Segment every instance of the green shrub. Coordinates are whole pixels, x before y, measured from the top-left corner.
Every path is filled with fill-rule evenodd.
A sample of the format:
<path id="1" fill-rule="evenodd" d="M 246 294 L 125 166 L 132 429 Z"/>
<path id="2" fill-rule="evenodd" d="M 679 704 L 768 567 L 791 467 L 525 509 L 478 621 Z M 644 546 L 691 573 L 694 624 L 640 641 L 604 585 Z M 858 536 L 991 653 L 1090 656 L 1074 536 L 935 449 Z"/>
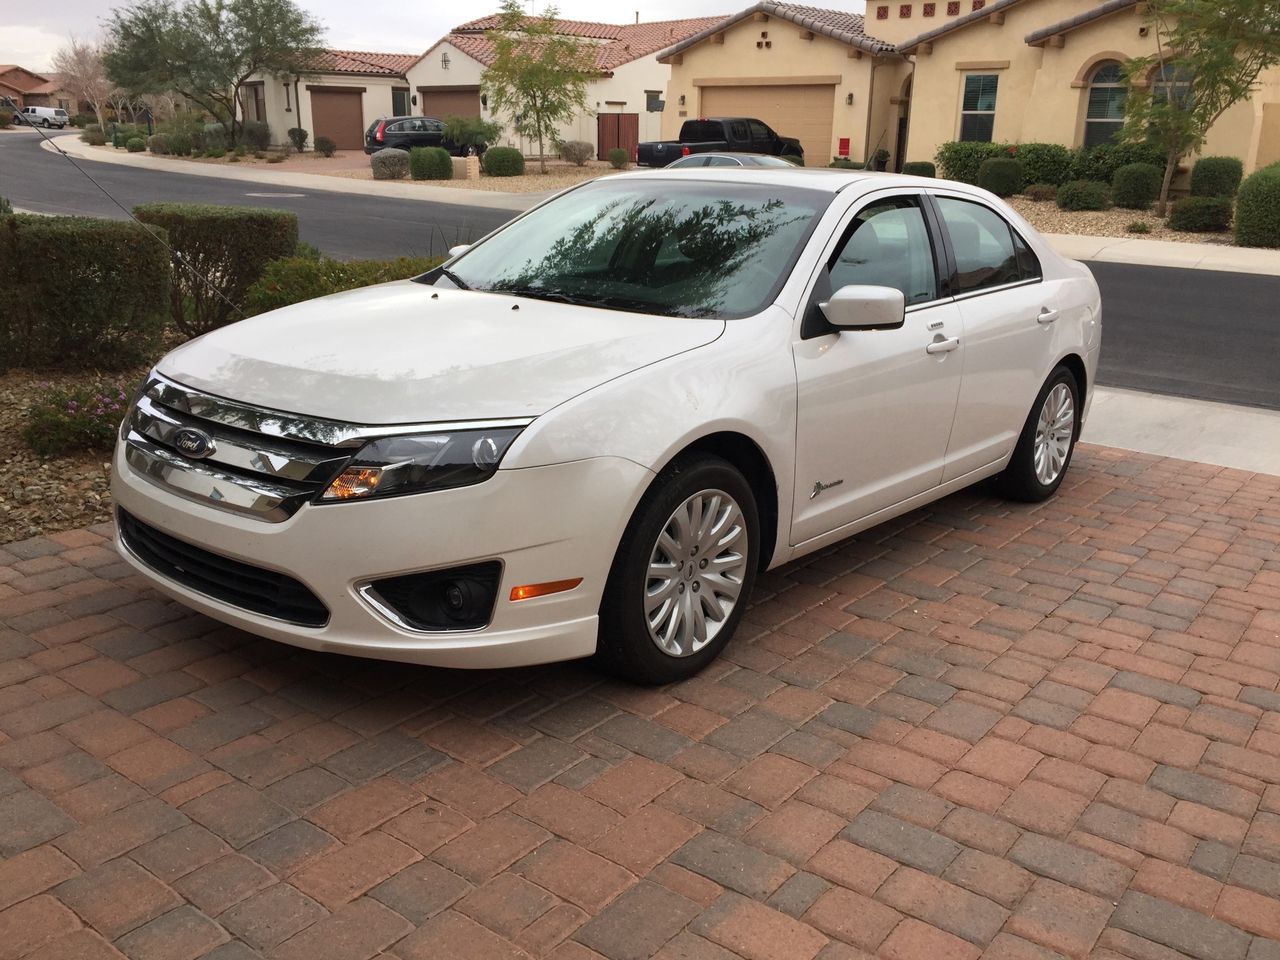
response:
<path id="1" fill-rule="evenodd" d="M 113 148 L 118 149 L 124 148 L 128 138 L 124 132 L 118 130 L 112 134 L 111 141 Z"/>
<path id="2" fill-rule="evenodd" d="M 10 127 L 14 120 L 15 115 L 13 111 L 4 108 L 0 108 L 0 129 L 4 129 Z"/>
<path id="3" fill-rule="evenodd" d="M 1059 185 L 1070 179 L 1074 155 L 1072 150 L 1060 144 L 1035 142 L 1016 145 L 1014 155 L 1023 166 L 1025 178 L 1029 183 Z"/>
<path id="4" fill-rule="evenodd" d="M 119 370 L 154 361 L 160 352 L 170 291 L 170 262 L 163 243 L 165 232 L 130 222 L 90 218 L 15 215 L 0 222 L 0 288 L 6 296 L 0 314 L 0 367 Z"/>
<path id="5" fill-rule="evenodd" d="M 270 145 L 271 137 L 269 125 L 264 122 L 256 120 L 246 120 L 243 125 L 241 135 L 241 143 L 237 145 L 237 150 L 241 146 L 258 150 L 266 150 Z"/>
<path id="6" fill-rule="evenodd" d="M 844 169 L 852 169 L 861 167 L 855 167 L 855 162 L 848 158 L 834 158 L 828 165 L 829 168 Z"/>
<path id="7" fill-rule="evenodd" d="M 1114 172 L 1112 183 L 1112 199 L 1117 206 L 1128 209 L 1147 210 L 1159 195 L 1163 177 L 1163 168 L 1145 163 L 1125 164 Z"/>
<path id="8" fill-rule="evenodd" d="M 500 138 L 503 128 L 501 123 L 484 119 L 477 115 L 467 117 L 449 116 L 444 118 L 444 128 L 443 135 L 446 142 L 454 145 L 466 152 L 484 153 L 488 146 Z"/>
<path id="9" fill-rule="evenodd" d="M 0 196 L 0 217 L 5 217 L 13 215 L 13 209 L 11 203 L 7 198 Z"/>
<path id="10" fill-rule="evenodd" d="M 79 129 L 83 129 L 92 123 L 96 122 L 93 115 L 89 114 L 80 113 L 71 118 L 71 125 Z"/>
<path id="11" fill-rule="evenodd" d="M 1071 170 L 1071 179 L 1110 183 L 1117 169 L 1128 164 L 1137 163 L 1150 163 L 1164 170 L 1166 157 L 1159 149 L 1147 144 L 1121 142 L 1100 144 L 1090 148 L 1077 151 Z"/>
<path id="12" fill-rule="evenodd" d="M 309 135 L 308 131 L 302 128 L 295 127 L 288 130 L 287 135 L 292 144 L 298 152 L 304 152 Z"/>
<path id="13" fill-rule="evenodd" d="M 104 146 L 107 142 L 106 134 L 100 130 L 94 131 L 86 130 L 82 135 L 81 139 L 88 144 L 94 146 Z"/>
<path id="14" fill-rule="evenodd" d="M 953 141 L 942 144 L 939 148 L 934 159 L 944 178 L 973 184 L 977 183 L 979 169 L 983 161 L 995 156 L 1008 156 L 1008 145 L 984 142 Z"/>
<path id="15" fill-rule="evenodd" d="M 411 150 L 409 158 L 410 174 L 413 180 L 445 180 L 452 179 L 453 171 L 452 156 L 442 147 L 416 147 Z"/>
<path id="16" fill-rule="evenodd" d="M 236 146 L 233 152 L 233 158 L 237 159 L 242 158 L 247 155 L 249 151 L 247 146 L 243 143 Z"/>
<path id="17" fill-rule="evenodd" d="M 322 259 L 322 254 L 319 248 L 313 244 L 300 240 L 295 253 L 296 258 L 312 260 L 318 260 Z"/>
<path id="18" fill-rule="evenodd" d="M 220 159 L 226 156 L 226 151 L 223 147 L 217 146 L 206 148 L 203 153 L 204 157 L 214 159 Z"/>
<path id="19" fill-rule="evenodd" d="M 103 382 L 67 388 L 48 388 L 32 403 L 23 432 L 24 440 L 38 456 L 51 457 L 86 451 L 109 452 L 112 448 L 129 400 L 128 388 L 118 382 Z"/>
<path id="20" fill-rule="evenodd" d="M 126 143 L 127 152 L 134 153 L 142 152 L 146 150 L 146 141 L 141 137 L 131 137 Z"/>
<path id="21" fill-rule="evenodd" d="M 93 134 L 102 134 L 102 127 L 98 124 L 92 123 L 86 125 L 82 130 L 80 134 L 80 139 L 85 142 L 90 142 L 89 137 Z"/>
<path id="22" fill-rule="evenodd" d="M 1057 188 L 1056 203 L 1060 209 L 1073 211 L 1094 210 L 1106 210 L 1111 204 L 1109 188 L 1106 183 L 1096 181 L 1076 180 L 1066 182 Z"/>
<path id="23" fill-rule="evenodd" d="M 370 157 L 374 180 L 388 180 L 403 179 L 409 171 L 409 152 L 395 148 L 385 148 L 378 151 Z"/>
<path id="24" fill-rule="evenodd" d="M 220 149 L 225 151 L 228 147 L 226 130 L 220 123 L 206 123 L 198 127 L 198 145 L 201 150 L 206 152 L 212 149 Z"/>
<path id="25" fill-rule="evenodd" d="M 259 279 L 269 262 L 294 255 L 298 242 L 297 216 L 291 211 L 197 204 L 154 203 L 137 206 L 133 213 L 143 222 L 165 228 L 175 255 L 171 316 L 176 329 L 189 336 L 196 336 L 241 318 L 238 310 L 249 287 Z"/>
<path id="26" fill-rule="evenodd" d="M 1126 231 L 1130 233 L 1141 234 L 1147 234 L 1151 232 L 1150 225 L 1143 221 L 1133 221 L 1126 226 Z"/>
<path id="27" fill-rule="evenodd" d="M 1042 202 L 1055 200 L 1057 194 L 1058 188 L 1055 184 L 1041 183 L 1034 183 L 1024 189 L 1024 195 L 1034 201 Z"/>
<path id="28" fill-rule="evenodd" d="M 580 167 L 585 165 L 595 152 L 595 148 L 587 141 L 568 141 L 560 145 L 560 154 L 563 159 Z"/>
<path id="29" fill-rule="evenodd" d="M 388 261 L 356 261 L 344 262 L 328 259 L 294 257 L 273 262 L 267 266 L 261 278 L 249 289 L 245 299 L 245 310 L 248 315 L 255 315 L 296 303 L 363 286 L 416 276 L 439 264 L 441 259 L 407 257 Z"/>
<path id="30" fill-rule="evenodd" d="M 322 135 L 316 138 L 315 143 L 315 152 L 319 153 L 322 157 L 329 158 L 333 157 L 336 153 L 337 147 L 336 143 L 331 138 Z"/>
<path id="31" fill-rule="evenodd" d="M 172 155 L 179 156 L 190 156 L 193 151 L 192 137 L 189 133 L 181 132 L 176 132 L 167 135 L 168 139 L 169 150 Z"/>
<path id="32" fill-rule="evenodd" d="M 484 154 L 482 158 L 482 168 L 484 173 L 490 176 L 501 177 L 518 176 L 524 174 L 524 157 L 518 149 L 507 147 L 490 147 Z"/>
<path id="33" fill-rule="evenodd" d="M 606 157 L 608 161 L 613 168 L 618 170 L 625 169 L 628 165 L 630 161 L 630 157 L 629 153 L 626 149 L 619 147 L 608 150 Z"/>
<path id="34" fill-rule="evenodd" d="M 1280 248 L 1280 162 L 1256 171 L 1243 181 L 1238 193 L 1235 218 L 1235 236 L 1238 246 Z"/>
<path id="35" fill-rule="evenodd" d="M 1190 180 L 1190 191 L 1193 196 L 1224 197 L 1235 197 L 1243 178 L 1243 165 L 1240 159 L 1227 156 L 1207 156 L 1197 160 L 1192 169 Z"/>
<path id="36" fill-rule="evenodd" d="M 911 161 L 903 164 L 902 173 L 908 175 L 918 176 L 932 178 L 936 177 L 936 168 L 934 163 L 927 161 Z"/>
<path id="37" fill-rule="evenodd" d="M 1229 197 L 1190 196 L 1177 200 L 1173 205 L 1167 224 L 1171 229 L 1189 232 L 1223 232 L 1230 229 L 1232 217 L 1232 203 Z"/>
<path id="38" fill-rule="evenodd" d="M 162 133 L 156 133 L 147 139 L 147 148 L 152 154 L 159 155 L 168 155 L 171 151 L 169 137 Z"/>
<path id="39" fill-rule="evenodd" d="M 1022 191 L 1025 180 L 1023 167 L 1020 161 L 1011 157 L 992 157 L 982 162 L 979 168 L 977 185 L 1003 198 L 1012 196 Z"/>

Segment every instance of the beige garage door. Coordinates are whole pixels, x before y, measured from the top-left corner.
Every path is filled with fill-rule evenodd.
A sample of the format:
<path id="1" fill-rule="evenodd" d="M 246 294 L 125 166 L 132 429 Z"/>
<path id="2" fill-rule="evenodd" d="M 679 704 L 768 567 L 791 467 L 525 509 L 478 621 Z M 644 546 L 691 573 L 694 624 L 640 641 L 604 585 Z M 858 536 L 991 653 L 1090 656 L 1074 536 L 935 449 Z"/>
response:
<path id="1" fill-rule="evenodd" d="M 759 118 L 780 135 L 799 139 L 804 149 L 806 165 L 824 166 L 831 157 L 833 132 L 834 86 L 824 85 L 763 85 L 749 86 L 702 87 L 700 116 L 738 116 Z"/>
<path id="2" fill-rule="evenodd" d="M 436 91 L 419 88 L 420 93 L 421 115 L 443 120 L 453 116 L 464 117 L 481 116 L 481 108 L 479 87 L 440 91 Z"/>
<path id="3" fill-rule="evenodd" d="M 364 130 L 361 92 L 311 90 L 311 96 L 313 132 L 314 137 L 326 136 L 333 140 L 339 149 L 362 149 L 364 145 Z"/>

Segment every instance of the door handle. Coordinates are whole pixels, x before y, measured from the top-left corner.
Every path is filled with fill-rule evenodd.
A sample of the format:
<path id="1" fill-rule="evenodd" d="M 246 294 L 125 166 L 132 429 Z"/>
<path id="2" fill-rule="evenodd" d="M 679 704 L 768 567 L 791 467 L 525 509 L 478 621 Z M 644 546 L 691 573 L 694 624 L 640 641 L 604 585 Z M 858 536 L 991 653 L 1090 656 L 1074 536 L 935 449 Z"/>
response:
<path id="1" fill-rule="evenodd" d="M 958 337 L 953 337 L 945 339 L 936 340 L 926 346 L 926 353 L 933 355 L 951 352 L 959 347 L 960 341 Z"/>
<path id="2" fill-rule="evenodd" d="M 1042 308 L 1037 318 L 1037 322 L 1041 324 L 1046 324 L 1051 323 L 1057 320 L 1059 315 L 1059 310 L 1047 308 Z"/>

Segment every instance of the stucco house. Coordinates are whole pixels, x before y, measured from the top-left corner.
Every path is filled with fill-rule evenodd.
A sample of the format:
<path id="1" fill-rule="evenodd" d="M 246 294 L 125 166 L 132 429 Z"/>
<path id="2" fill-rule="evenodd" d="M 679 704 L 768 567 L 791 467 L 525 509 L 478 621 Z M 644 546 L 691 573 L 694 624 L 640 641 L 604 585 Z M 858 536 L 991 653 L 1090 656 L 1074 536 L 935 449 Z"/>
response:
<path id="1" fill-rule="evenodd" d="M 693 19 L 618 25 L 606 23 L 558 20 L 557 31 L 595 48 L 597 73 L 588 84 L 587 110 L 558 130 L 560 139 L 591 142 L 602 160 L 612 147 L 623 147 L 634 157 L 637 142 L 659 137 L 662 127 L 662 97 L 672 70 L 653 56 L 658 50 L 681 41 L 723 19 L 719 16 Z M 436 42 L 408 69 L 408 79 L 417 102 L 412 113 L 441 118 L 453 115 L 477 116 L 505 123 L 506 117 L 494 116 L 480 87 L 481 75 L 494 59 L 494 46 L 485 34 L 499 25 L 500 17 L 493 15 L 462 24 Z M 532 155 L 538 145 L 523 141 L 508 125 L 502 141 Z"/>
<path id="2" fill-rule="evenodd" d="M 75 94 L 69 89 L 62 75 L 52 73 L 38 74 L 20 65 L 0 65 L 0 101 L 18 109 L 27 106 L 45 106 L 61 108 L 72 114 L 78 111 Z"/>

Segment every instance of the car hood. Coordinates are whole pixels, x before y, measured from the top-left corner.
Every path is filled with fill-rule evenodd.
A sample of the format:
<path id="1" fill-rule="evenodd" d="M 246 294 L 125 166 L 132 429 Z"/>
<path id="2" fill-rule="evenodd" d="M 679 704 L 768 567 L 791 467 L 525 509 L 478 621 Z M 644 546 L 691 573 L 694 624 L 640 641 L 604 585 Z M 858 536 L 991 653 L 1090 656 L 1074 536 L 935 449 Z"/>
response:
<path id="1" fill-rule="evenodd" d="M 289 306 L 206 334 L 168 354 L 156 368 L 166 377 L 204 392 L 275 410 L 363 424 L 383 424 L 532 417 L 602 383 L 649 364 L 714 341 L 725 330 L 722 320 L 659 317 L 396 281 Z"/>

